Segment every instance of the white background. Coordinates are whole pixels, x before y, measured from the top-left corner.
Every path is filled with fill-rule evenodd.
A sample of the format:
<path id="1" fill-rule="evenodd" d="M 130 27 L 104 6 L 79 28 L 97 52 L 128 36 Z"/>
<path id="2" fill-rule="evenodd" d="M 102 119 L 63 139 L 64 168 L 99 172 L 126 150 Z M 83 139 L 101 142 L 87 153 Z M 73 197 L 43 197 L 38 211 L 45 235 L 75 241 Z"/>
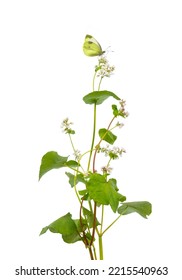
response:
<path id="1" fill-rule="evenodd" d="M 78 203 L 64 175 L 64 170 L 50 172 L 38 183 L 38 174 L 41 157 L 48 151 L 53 150 L 64 156 L 71 154 L 71 148 L 66 135 L 62 134 L 60 126 L 63 119 L 68 116 L 74 122 L 77 133 L 74 137 L 76 147 L 82 151 L 89 148 L 90 130 L 92 123 L 92 107 L 83 103 L 82 97 L 91 91 L 93 69 L 97 59 L 83 56 L 82 45 L 86 34 L 91 34 L 99 41 L 104 49 L 110 46 L 113 51 L 109 55 L 110 62 L 116 66 L 115 76 L 105 81 L 104 89 L 110 90 L 126 100 L 130 115 L 120 133 L 118 145 L 123 146 L 127 152 L 120 161 L 115 162 L 113 176 L 117 177 L 122 193 L 127 196 L 128 201 L 147 200 L 153 204 L 153 214 L 146 220 L 135 214 L 124 217 L 104 236 L 106 262 L 102 262 L 102 267 L 114 266 L 168 266 L 171 274 L 163 279 L 173 279 L 180 275 L 181 229 L 181 202 L 182 174 L 181 170 L 182 156 L 182 135 L 181 131 L 182 111 L 182 85 L 181 81 L 182 69 L 182 41 L 181 37 L 182 19 L 181 1 L 156 0 L 98 1 L 45 1 L 0 1 L 0 130 L 1 134 L 0 157 L 0 180 L 1 192 L 0 215 L 1 219 L 0 244 L 2 259 L 0 272 L 4 279 L 16 279 L 13 270 L 21 265 L 28 268 L 35 266 L 45 268 L 57 266 L 66 267 L 72 264 L 78 267 L 101 267 L 101 262 L 87 262 L 88 254 L 81 244 L 68 245 L 64 243 L 59 235 L 48 233 L 39 237 L 40 229 L 70 211 L 77 219 Z M 103 126 L 107 123 L 110 112 L 110 100 L 98 109 L 98 116 Z"/>

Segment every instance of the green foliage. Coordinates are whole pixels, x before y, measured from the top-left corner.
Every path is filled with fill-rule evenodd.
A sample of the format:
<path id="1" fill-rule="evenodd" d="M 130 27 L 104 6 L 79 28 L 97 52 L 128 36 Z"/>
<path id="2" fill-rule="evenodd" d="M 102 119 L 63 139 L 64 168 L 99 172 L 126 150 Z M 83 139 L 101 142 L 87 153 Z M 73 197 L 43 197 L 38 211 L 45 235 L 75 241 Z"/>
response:
<path id="1" fill-rule="evenodd" d="M 112 106 L 113 114 L 115 117 L 122 116 L 120 117 L 126 118 L 127 114 L 124 109 L 125 108 L 120 108 L 120 111 L 117 106 L 118 105 L 113 104 Z"/>
<path id="2" fill-rule="evenodd" d="M 57 152 L 53 151 L 49 152 L 47 152 L 42 158 L 42 159 L 39 172 L 39 181 L 43 175 L 49 171 L 53 169 L 57 169 L 63 167 L 75 168 L 79 167 L 79 163 L 73 160 L 66 161 L 68 160 L 68 157 L 63 157 L 59 155 L 58 154 Z"/>
<path id="3" fill-rule="evenodd" d="M 117 106 L 117 105 L 113 104 L 112 106 L 113 114 L 116 118 L 119 114 L 119 112 Z"/>
<path id="4" fill-rule="evenodd" d="M 64 166 L 66 166 L 70 168 L 75 168 L 79 167 L 79 163 L 73 160 L 68 160 L 70 161 L 65 162 Z"/>
<path id="5" fill-rule="evenodd" d="M 89 228 L 92 228 L 94 223 L 94 217 L 93 212 L 89 210 L 84 207 L 83 206 L 83 210 L 82 208 L 84 216 L 87 218 L 87 223 L 88 221 Z M 96 218 L 96 224 L 97 226 L 100 225 L 100 224 Z"/>
<path id="6" fill-rule="evenodd" d="M 95 173 L 90 175 L 90 178 L 87 183 L 86 186 L 89 193 L 90 198 L 94 200 L 97 203 L 105 205 L 110 205 L 113 212 L 116 212 L 118 207 L 119 201 L 124 201 L 126 198 L 119 193 L 118 193 L 117 189 L 118 189 L 114 181 L 111 178 L 108 182 L 106 179 L 105 175 Z"/>
<path id="7" fill-rule="evenodd" d="M 99 135 L 101 139 L 109 143 L 110 144 L 114 144 L 115 140 L 116 142 L 117 136 L 115 135 L 110 131 L 104 128 L 103 128 L 99 130 Z"/>
<path id="8" fill-rule="evenodd" d="M 65 157 L 58 155 L 58 153 L 54 151 L 49 151 L 51 152 L 47 152 L 42 158 L 42 159 L 39 172 L 39 181 L 43 175 L 49 171 L 53 169 L 57 169 L 63 167 L 65 167 L 65 165 L 67 161 L 68 157 Z"/>
<path id="9" fill-rule="evenodd" d="M 137 202 L 131 202 L 123 203 L 118 209 L 118 213 L 124 215 L 126 215 L 135 212 L 142 216 L 142 217 L 147 218 L 147 216 L 151 214 L 152 210 L 152 204 L 146 201 L 139 201 Z"/>
<path id="10" fill-rule="evenodd" d="M 43 228 L 40 234 L 41 235 L 47 232 L 47 230 L 49 230 L 53 233 L 58 233 L 62 235 L 63 240 L 67 243 L 74 243 L 81 240 L 81 239 L 80 235 L 78 231 L 77 224 L 71 217 L 72 217 L 70 213 L 65 214 L 67 215 L 61 217 L 52 223 L 50 225 Z"/>
<path id="11" fill-rule="evenodd" d="M 85 180 L 83 174 L 80 174 L 74 175 L 69 172 L 65 172 L 65 173 L 69 178 L 69 183 L 71 186 L 72 187 L 73 187 L 79 183 L 80 182 L 85 183 Z"/>
<path id="12" fill-rule="evenodd" d="M 107 98 L 112 97 L 116 99 L 116 100 L 120 100 L 120 99 L 117 95 L 112 92 L 105 90 L 103 91 L 94 91 L 90 93 L 83 97 L 83 101 L 87 104 L 94 104 L 99 105 L 103 103 Z"/>
<path id="13" fill-rule="evenodd" d="M 66 132 L 68 134 L 75 134 L 75 131 L 71 129 L 67 129 Z"/>

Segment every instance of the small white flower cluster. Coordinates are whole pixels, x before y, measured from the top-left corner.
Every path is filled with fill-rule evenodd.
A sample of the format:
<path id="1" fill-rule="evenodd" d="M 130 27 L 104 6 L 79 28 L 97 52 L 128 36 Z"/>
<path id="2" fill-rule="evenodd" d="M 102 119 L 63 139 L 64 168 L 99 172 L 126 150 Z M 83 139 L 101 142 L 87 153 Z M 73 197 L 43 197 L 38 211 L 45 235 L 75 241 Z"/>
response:
<path id="1" fill-rule="evenodd" d="M 107 59 L 105 58 L 107 57 L 102 56 L 100 57 L 98 62 L 99 62 L 98 66 L 96 66 L 97 72 L 97 77 L 102 77 L 100 78 L 106 77 L 110 77 L 113 73 L 114 69 L 115 71 L 115 66 L 110 66 Z"/>
<path id="2" fill-rule="evenodd" d="M 124 125 L 125 124 L 121 123 L 118 121 L 116 124 L 116 126 L 120 128 L 121 129 Z"/>
<path id="3" fill-rule="evenodd" d="M 79 150 L 75 150 L 74 154 L 75 158 L 75 160 L 79 161 L 81 158 L 81 152 Z"/>
<path id="4" fill-rule="evenodd" d="M 68 133 L 70 133 L 71 130 L 72 132 L 71 125 L 73 125 L 73 122 L 70 121 L 69 118 L 65 118 L 62 122 L 61 127 L 63 128 L 63 132 Z"/>
<path id="5" fill-rule="evenodd" d="M 103 173 L 105 173 L 110 174 L 112 171 L 114 169 L 109 166 L 103 166 L 101 169 Z"/>
<path id="6" fill-rule="evenodd" d="M 105 154 L 105 156 L 109 156 L 112 159 L 118 159 L 120 155 L 121 156 L 123 156 L 121 155 L 127 151 L 123 148 L 116 147 L 112 147 L 111 150 L 109 145 L 106 145 L 106 147 L 100 148 L 98 152 L 101 152 Z"/>
<path id="7" fill-rule="evenodd" d="M 120 106 L 119 111 L 122 116 L 127 117 L 129 116 L 129 114 L 125 109 L 126 101 L 122 99 L 122 100 L 119 101 Z"/>

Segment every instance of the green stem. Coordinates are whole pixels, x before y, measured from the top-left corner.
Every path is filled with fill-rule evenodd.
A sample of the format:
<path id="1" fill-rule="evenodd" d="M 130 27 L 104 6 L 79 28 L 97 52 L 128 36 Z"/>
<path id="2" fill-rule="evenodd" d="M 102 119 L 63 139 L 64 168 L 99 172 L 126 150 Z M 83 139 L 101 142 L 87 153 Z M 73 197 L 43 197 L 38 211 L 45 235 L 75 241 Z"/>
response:
<path id="1" fill-rule="evenodd" d="M 94 260 L 94 256 L 92 250 L 92 248 L 89 244 L 84 230 L 82 220 L 82 211 L 83 203 L 83 199 L 82 199 L 80 207 L 80 225 L 82 229 L 83 237 L 83 241 L 86 247 L 87 248 L 88 248 L 90 256 L 90 259 L 93 260 Z"/>
<path id="2" fill-rule="evenodd" d="M 99 250 L 100 256 L 100 260 L 104 260 L 103 250 L 103 246 L 102 235 L 99 235 Z"/>
<path id="3" fill-rule="evenodd" d="M 81 204 L 81 200 L 79 194 L 77 190 L 76 184 L 77 172 L 74 178 L 74 190 L 80 204 Z"/>
<path id="4" fill-rule="evenodd" d="M 99 250 L 100 260 L 103 260 L 104 259 L 103 252 L 103 247 L 102 234 L 103 236 L 102 230 L 103 226 L 104 214 L 104 205 L 102 205 L 102 209 L 101 220 L 100 233 L 98 233 L 99 243 Z"/>
<path id="5" fill-rule="evenodd" d="M 107 166 L 108 168 L 112 159 L 111 157 L 108 161 Z"/>
<path id="6" fill-rule="evenodd" d="M 111 229 L 111 226 L 115 224 L 117 221 L 122 215 L 123 214 L 120 214 L 107 228 L 102 232 L 102 236 L 110 227 Z"/>
<path id="7" fill-rule="evenodd" d="M 80 204 L 81 204 L 81 200 L 79 194 L 77 190 L 76 185 L 74 185 L 74 190 L 76 195 L 78 199 Z"/>
<path id="8" fill-rule="evenodd" d="M 91 246 L 93 247 L 94 259 L 97 260 L 97 256 L 96 251 L 94 244 Z"/>
<path id="9" fill-rule="evenodd" d="M 97 204 L 98 203 L 94 202 L 94 211 L 93 216 L 94 214 L 93 221 L 93 229 L 92 236 L 90 244 L 91 247 L 94 241 L 95 236 L 96 224 L 96 216 L 97 208 Z"/>
<path id="10" fill-rule="evenodd" d="M 75 169 L 70 167 L 70 169 L 74 170 L 75 172 L 74 183 L 74 190 L 78 199 L 80 204 L 81 204 L 81 200 L 78 193 L 76 186 L 76 182 L 77 176 L 78 173 L 82 173 L 78 170 L 78 168 L 75 170 Z M 74 153 L 76 152 L 72 139 L 71 135 L 69 133 L 69 137 L 71 144 L 71 145 L 73 149 Z"/>
<path id="11" fill-rule="evenodd" d="M 98 87 L 98 92 L 100 89 L 100 88 L 103 77 L 101 77 Z"/>
<path id="12" fill-rule="evenodd" d="M 110 131 L 111 131 L 117 127 L 118 127 L 118 125 L 114 125 L 111 129 L 110 127 Z"/>
<path id="13" fill-rule="evenodd" d="M 71 135 L 69 134 L 68 133 L 69 137 L 70 140 L 71 144 L 71 145 L 73 149 L 74 153 L 76 152 L 72 139 Z"/>
<path id="14" fill-rule="evenodd" d="M 92 88 L 94 92 L 95 83 L 96 73 L 97 73 L 96 70 L 93 77 Z"/>
<path id="15" fill-rule="evenodd" d="M 76 169 L 72 167 L 68 166 L 70 169 L 78 173 L 83 174 L 82 172 L 77 169 Z M 66 166 L 66 165 L 65 164 L 65 166 Z"/>
<path id="16" fill-rule="evenodd" d="M 102 211 L 101 218 L 101 222 L 100 235 L 102 234 L 103 225 L 104 215 L 104 205 L 102 205 Z"/>
<path id="17" fill-rule="evenodd" d="M 95 138 L 96 128 L 96 104 L 94 104 L 94 117 L 93 132 L 92 141 L 91 146 L 89 158 L 88 164 L 87 171 L 89 171 L 90 167 L 91 160 L 93 151 Z"/>
<path id="18" fill-rule="evenodd" d="M 88 163 L 87 172 L 89 172 L 90 168 L 91 161 L 92 155 L 94 148 L 95 137 L 96 131 L 96 102 L 94 105 L 94 113 L 93 130 L 92 141 L 91 146 L 89 158 Z M 98 234 L 99 233 L 97 229 L 96 223 L 96 219 L 97 205 L 95 201 L 94 203 L 94 212 L 92 209 L 93 216 L 94 214 L 93 223 L 93 229 L 92 236 L 90 244 L 90 246 L 93 246 L 95 234 L 95 230 Z M 100 259 L 103 259 L 103 251 L 102 240 L 102 236 L 99 236 L 99 243 Z M 96 76 L 96 72 L 95 72 L 93 80 L 93 92 L 94 90 L 95 80 Z M 101 78 L 99 83 L 98 90 L 99 92 L 101 86 L 102 78 Z M 93 163 L 93 172 L 95 172 L 95 167 L 94 169 L 95 163 L 95 158 L 94 156 Z M 89 205 L 91 209 L 91 201 Z"/>
<path id="19" fill-rule="evenodd" d="M 89 158 L 87 171 L 89 171 L 90 167 L 91 159 L 93 151 L 94 143 L 95 139 L 96 125 L 96 104 L 94 104 L 94 118 L 93 131 L 92 142 L 90 151 L 90 155 Z M 94 92 L 95 80 L 97 71 L 96 73 L 96 70 L 93 78 L 93 90 Z M 103 77 L 101 77 L 98 87 L 98 92 L 100 89 L 100 88 Z M 94 173 L 94 170 L 93 171 Z"/>
<path id="20" fill-rule="evenodd" d="M 99 148 L 101 143 L 108 132 L 112 123 L 116 117 L 114 116 L 110 122 L 107 129 L 105 133 L 100 140 L 96 146 L 93 158 L 93 170 L 95 170 L 95 164 L 97 152 Z"/>

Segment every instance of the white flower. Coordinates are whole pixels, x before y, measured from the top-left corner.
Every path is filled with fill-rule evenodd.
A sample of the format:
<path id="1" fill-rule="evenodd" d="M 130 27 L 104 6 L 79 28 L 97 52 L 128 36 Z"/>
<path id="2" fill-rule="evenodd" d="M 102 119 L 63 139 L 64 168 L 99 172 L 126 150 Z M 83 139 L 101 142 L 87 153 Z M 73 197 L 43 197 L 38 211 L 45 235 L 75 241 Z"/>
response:
<path id="1" fill-rule="evenodd" d="M 122 99 L 122 100 L 119 101 L 120 105 L 119 111 L 121 116 L 126 117 L 130 116 L 129 115 L 129 114 L 125 109 L 126 101 Z"/>
<path id="2" fill-rule="evenodd" d="M 125 111 L 125 117 L 128 117 L 129 116 L 129 112 L 127 111 Z"/>
<path id="3" fill-rule="evenodd" d="M 126 101 L 122 99 L 122 100 L 119 101 L 121 108 L 123 108 L 123 110 L 126 104 Z"/>
<path id="4" fill-rule="evenodd" d="M 71 129 L 71 125 L 73 125 L 73 122 L 70 121 L 69 118 L 66 118 L 62 121 L 61 126 L 63 128 L 63 132 L 68 133 L 70 133 L 74 131 Z"/>
<path id="5" fill-rule="evenodd" d="M 100 150 L 99 151 L 106 154 L 104 155 L 107 156 L 109 155 L 110 148 L 109 150 L 109 145 L 106 145 L 106 147 L 100 148 Z"/>
<path id="6" fill-rule="evenodd" d="M 124 148 L 114 147 L 111 148 L 111 150 L 108 144 L 106 147 L 100 148 L 99 152 L 101 152 L 105 153 L 105 156 L 109 156 L 112 159 L 117 159 L 120 157 L 118 156 L 122 156 L 123 153 L 126 153 L 126 150 Z"/>
<path id="7" fill-rule="evenodd" d="M 125 125 L 123 123 L 117 122 L 116 126 L 120 128 L 121 128 Z"/>
<path id="8" fill-rule="evenodd" d="M 112 171 L 114 169 L 108 166 L 105 166 L 101 168 L 101 169 L 103 173 L 108 173 L 109 175 Z"/>
<path id="9" fill-rule="evenodd" d="M 115 66 L 110 66 L 107 59 L 103 56 L 102 55 L 99 59 L 98 64 L 96 67 L 97 73 L 97 77 L 102 77 L 100 78 L 106 77 L 110 77 L 113 73 L 115 69 Z"/>
<path id="10" fill-rule="evenodd" d="M 75 160 L 79 161 L 81 157 L 81 152 L 79 150 L 75 150 L 74 154 L 75 158 Z"/>

